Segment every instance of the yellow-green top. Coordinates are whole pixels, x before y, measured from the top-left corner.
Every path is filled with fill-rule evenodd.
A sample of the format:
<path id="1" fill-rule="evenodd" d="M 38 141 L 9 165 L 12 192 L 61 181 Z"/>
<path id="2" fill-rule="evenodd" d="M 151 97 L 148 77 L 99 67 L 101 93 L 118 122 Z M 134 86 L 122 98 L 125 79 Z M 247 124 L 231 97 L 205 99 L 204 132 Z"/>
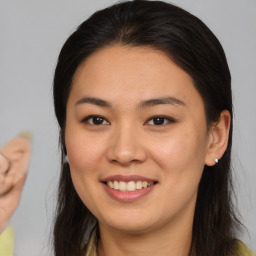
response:
<path id="1" fill-rule="evenodd" d="M 251 250 L 243 243 L 239 241 L 238 245 L 238 249 L 236 255 L 234 256 L 256 256 L 256 254 Z"/>
<path id="2" fill-rule="evenodd" d="M 13 231 L 12 227 L 7 227 L 0 236 L 0 256 L 13 256 L 14 250 L 14 238 Z"/>
<path id="3" fill-rule="evenodd" d="M 0 236 L 0 256 L 13 256 L 14 250 L 14 240 L 13 229 L 9 226 Z M 88 245 L 86 255 L 84 256 L 97 256 L 97 240 L 96 231 L 94 230 L 91 237 Z M 251 250 L 243 243 L 239 241 L 238 245 L 238 249 L 235 255 L 233 256 L 256 256 L 256 254 Z"/>

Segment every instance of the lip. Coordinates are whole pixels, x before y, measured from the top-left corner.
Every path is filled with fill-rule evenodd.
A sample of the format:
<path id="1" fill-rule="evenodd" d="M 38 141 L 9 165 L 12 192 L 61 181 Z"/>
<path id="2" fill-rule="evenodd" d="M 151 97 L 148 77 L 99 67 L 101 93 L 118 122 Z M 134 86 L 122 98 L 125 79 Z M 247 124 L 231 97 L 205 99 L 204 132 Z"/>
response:
<path id="1" fill-rule="evenodd" d="M 116 200 L 120 201 L 121 202 L 130 202 L 138 200 L 149 194 L 149 193 L 153 191 L 158 183 L 157 181 L 152 179 L 141 176 L 135 175 L 130 175 L 126 176 L 120 175 L 114 175 L 105 178 L 100 182 L 104 186 L 103 187 L 109 196 Z M 133 191 L 122 191 L 113 189 L 109 187 L 106 183 L 106 182 L 111 181 L 116 181 L 122 181 L 126 182 L 133 181 L 141 181 L 154 182 L 154 184 L 148 187 L 140 189 Z"/>

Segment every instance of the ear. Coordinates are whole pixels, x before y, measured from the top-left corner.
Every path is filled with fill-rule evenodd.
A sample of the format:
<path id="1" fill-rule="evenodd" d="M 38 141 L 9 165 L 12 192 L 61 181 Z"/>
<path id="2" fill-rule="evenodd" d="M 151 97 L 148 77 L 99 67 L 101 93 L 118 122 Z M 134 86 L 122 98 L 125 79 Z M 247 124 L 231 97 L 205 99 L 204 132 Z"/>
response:
<path id="1" fill-rule="evenodd" d="M 208 148 L 205 160 L 205 164 L 209 166 L 212 166 L 216 164 L 215 159 L 216 159 L 220 160 L 227 148 L 229 136 L 230 124 L 231 118 L 230 114 L 228 110 L 223 110 L 220 115 L 220 117 L 218 121 L 211 126 L 209 133 L 209 137 Z"/>

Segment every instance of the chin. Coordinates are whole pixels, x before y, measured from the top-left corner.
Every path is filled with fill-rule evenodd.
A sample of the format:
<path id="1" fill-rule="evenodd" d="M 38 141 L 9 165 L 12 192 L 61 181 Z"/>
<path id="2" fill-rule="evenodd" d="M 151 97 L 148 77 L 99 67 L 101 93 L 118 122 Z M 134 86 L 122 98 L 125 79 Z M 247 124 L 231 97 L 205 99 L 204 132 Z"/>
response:
<path id="1" fill-rule="evenodd" d="M 107 220 L 103 221 L 104 225 L 108 226 L 109 228 L 128 233 L 143 233 L 147 232 L 153 228 L 155 222 L 152 222 L 152 219 L 148 218 L 149 219 L 145 219 L 145 215 L 142 215 L 137 218 L 134 216 L 130 216 L 132 215 L 128 216 L 127 215 L 127 219 L 125 216 L 122 216 L 122 218 L 111 218 Z"/>

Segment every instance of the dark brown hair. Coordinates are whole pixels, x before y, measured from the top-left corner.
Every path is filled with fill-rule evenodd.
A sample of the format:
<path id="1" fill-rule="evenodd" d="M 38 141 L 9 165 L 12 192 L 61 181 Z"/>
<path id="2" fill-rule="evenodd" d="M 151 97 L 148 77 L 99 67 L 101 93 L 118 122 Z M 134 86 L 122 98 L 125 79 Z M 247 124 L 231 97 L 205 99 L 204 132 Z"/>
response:
<path id="1" fill-rule="evenodd" d="M 86 233 L 90 232 L 91 228 L 97 221 L 80 199 L 75 190 L 71 179 L 69 166 L 64 160 L 66 151 L 64 137 L 65 129 L 66 107 L 73 76 L 79 65 L 89 56 L 102 47 L 113 44 L 133 46 L 147 46 L 164 52 L 178 65 L 192 77 L 196 88 L 202 97 L 204 102 L 207 122 L 209 126 L 218 119 L 222 110 L 228 110 L 232 116 L 232 105 L 231 78 L 226 58 L 222 47 L 218 40 L 205 24 L 201 20 L 177 6 L 160 1 L 147 1 L 142 0 L 122 2 L 97 12 L 79 26 L 75 32 L 68 38 L 61 51 L 59 56 L 54 78 L 54 96 L 55 112 L 60 128 L 60 139 L 62 150 L 62 167 L 59 184 L 58 204 L 54 229 L 54 247 L 56 256 L 83 256 L 86 243 L 84 238 Z M 232 117 L 227 150 L 218 164 L 212 167 L 205 166 L 199 187 L 193 226 L 193 237 L 190 255 L 203 256 L 227 256 L 235 246 L 234 230 L 239 226 L 231 199 L 232 195 L 232 181 L 230 165 L 231 157 L 232 131 Z"/>

